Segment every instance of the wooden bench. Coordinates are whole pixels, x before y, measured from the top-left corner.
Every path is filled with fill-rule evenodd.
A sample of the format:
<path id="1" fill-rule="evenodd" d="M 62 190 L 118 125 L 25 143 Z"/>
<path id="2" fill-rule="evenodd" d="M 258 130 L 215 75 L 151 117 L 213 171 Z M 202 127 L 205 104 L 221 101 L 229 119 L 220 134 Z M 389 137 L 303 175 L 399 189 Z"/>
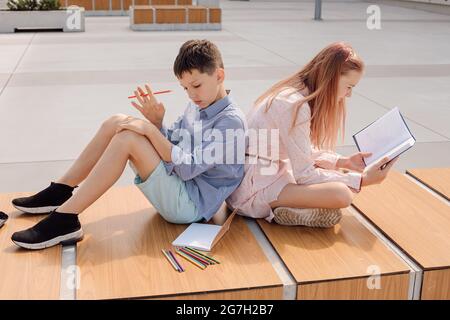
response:
<path id="1" fill-rule="evenodd" d="M 408 299 L 410 268 L 390 250 L 355 217 L 349 210 L 345 208 L 343 218 L 337 226 L 327 229 L 310 228 L 298 226 L 282 226 L 259 219 L 258 223 L 269 240 L 293 276 L 297 284 L 297 299 Z M 378 279 L 381 286 L 374 284 Z M 374 275 L 379 273 L 379 277 L 374 279 Z"/>
<path id="2" fill-rule="evenodd" d="M 60 246 L 41 251 L 26 251 L 16 246 L 11 240 L 11 236 L 14 232 L 23 230 L 32 226 L 46 216 L 36 216 L 26 215 L 13 208 L 11 201 L 14 198 L 31 195 L 28 193 L 4 193 L 0 195 L 0 206 L 1 210 L 8 214 L 9 218 L 4 226 L 0 230 L 0 270 L 2 275 L 0 282 L 0 299 L 60 299 L 61 271 L 61 248 Z"/>
<path id="3" fill-rule="evenodd" d="M 241 216 L 236 216 L 229 230 L 213 250 L 211 254 L 222 263 L 202 270 L 181 259 L 181 263 L 187 270 L 183 273 L 178 273 L 168 264 L 160 249 L 169 249 L 173 240 L 185 229 L 187 225 L 177 225 L 166 222 L 151 206 L 149 202 L 135 186 L 112 188 L 80 216 L 85 234 L 85 239 L 77 244 L 77 262 L 80 272 L 80 286 L 77 292 L 77 299 L 113 299 L 117 298 L 164 299 L 281 299 L 283 295 L 283 284 L 272 267 Z"/>
<path id="4" fill-rule="evenodd" d="M 391 172 L 386 180 L 381 184 L 364 188 L 362 192 L 357 195 L 353 202 L 354 206 L 384 234 L 389 238 L 423 269 L 423 279 L 421 295 L 421 299 L 450 299 L 450 206 L 416 184 L 405 176 L 397 172 Z"/>
<path id="5" fill-rule="evenodd" d="M 421 182 L 434 191 L 439 194 L 447 200 L 450 200 L 450 168 L 429 168 L 425 169 L 410 169 L 405 172 Z"/>

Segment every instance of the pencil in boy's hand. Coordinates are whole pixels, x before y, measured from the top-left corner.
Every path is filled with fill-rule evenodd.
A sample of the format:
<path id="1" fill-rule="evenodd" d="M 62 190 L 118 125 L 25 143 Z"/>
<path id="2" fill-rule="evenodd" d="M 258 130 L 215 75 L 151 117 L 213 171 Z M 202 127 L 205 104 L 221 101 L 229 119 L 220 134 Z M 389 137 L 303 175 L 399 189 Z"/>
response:
<path id="1" fill-rule="evenodd" d="M 170 90 L 166 90 L 162 91 L 154 92 L 153 95 L 168 93 L 173 92 Z M 128 97 L 129 99 L 136 98 L 138 98 L 135 95 L 134 96 L 130 96 Z M 144 94 L 142 95 L 141 96 L 141 97 L 148 96 L 148 94 Z"/>

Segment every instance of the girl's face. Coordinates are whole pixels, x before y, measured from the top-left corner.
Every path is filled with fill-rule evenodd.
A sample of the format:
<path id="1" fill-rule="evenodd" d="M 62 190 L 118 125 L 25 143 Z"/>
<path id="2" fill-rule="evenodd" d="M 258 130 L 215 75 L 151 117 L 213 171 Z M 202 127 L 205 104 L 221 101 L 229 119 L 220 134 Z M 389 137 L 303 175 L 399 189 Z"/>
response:
<path id="1" fill-rule="evenodd" d="M 360 80 L 362 76 L 362 73 L 358 71 L 352 70 L 350 70 L 350 71 L 340 77 L 338 87 L 337 97 L 339 102 L 347 97 L 351 97 L 352 93 L 352 88 L 355 87 Z"/>

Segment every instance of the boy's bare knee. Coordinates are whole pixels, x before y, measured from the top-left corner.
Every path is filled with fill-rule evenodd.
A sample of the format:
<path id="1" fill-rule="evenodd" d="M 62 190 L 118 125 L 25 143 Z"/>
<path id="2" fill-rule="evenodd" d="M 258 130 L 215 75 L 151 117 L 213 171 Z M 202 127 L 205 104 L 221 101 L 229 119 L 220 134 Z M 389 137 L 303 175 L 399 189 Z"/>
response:
<path id="1" fill-rule="evenodd" d="M 337 204 L 339 208 L 345 208 L 351 205 L 354 195 L 352 191 L 344 184 L 340 183 L 338 189 L 336 193 L 336 198 Z"/>
<path id="2" fill-rule="evenodd" d="M 150 141 L 145 137 L 131 130 L 123 130 L 121 131 L 115 135 L 113 139 L 124 146 L 132 152 L 132 151 L 136 149 L 143 148 L 145 143 L 146 144 L 150 144 L 151 145 Z"/>
<path id="3" fill-rule="evenodd" d="M 123 130 L 116 134 L 116 135 L 114 138 L 114 139 L 124 143 L 130 144 L 134 143 L 139 140 L 139 137 L 143 137 L 141 135 L 131 130 Z"/>
<path id="4" fill-rule="evenodd" d="M 131 151 L 135 144 L 137 139 L 138 134 L 130 130 L 123 130 L 118 133 L 114 136 L 112 141 L 116 144 L 118 144 L 124 148 L 125 148 L 130 151 Z"/>
<path id="5" fill-rule="evenodd" d="M 110 117 L 103 122 L 102 127 L 104 129 L 111 133 L 115 134 L 117 128 L 119 124 L 123 122 L 123 121 L 130 116 L 127 115 L 118 113 Z"/>

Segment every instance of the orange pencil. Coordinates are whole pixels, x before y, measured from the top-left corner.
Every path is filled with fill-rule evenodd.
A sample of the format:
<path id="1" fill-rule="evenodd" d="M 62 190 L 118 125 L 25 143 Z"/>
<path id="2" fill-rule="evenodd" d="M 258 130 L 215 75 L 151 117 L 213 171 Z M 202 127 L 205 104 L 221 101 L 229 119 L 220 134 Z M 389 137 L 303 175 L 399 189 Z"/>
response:
<path id="1" fill-rule="evenodd" d="M 168 93 L 173 92 L 170 90 L 166 90 L 162 91 L 154 92 L 153 95 Z M 127 97 L 130 99 L 138 97 L 134 95 L 135 96 L 131 96 Z M 140 96 L 142 97 L 146 96 L 149 94 L 144 94 L 142 95 Z"/>

